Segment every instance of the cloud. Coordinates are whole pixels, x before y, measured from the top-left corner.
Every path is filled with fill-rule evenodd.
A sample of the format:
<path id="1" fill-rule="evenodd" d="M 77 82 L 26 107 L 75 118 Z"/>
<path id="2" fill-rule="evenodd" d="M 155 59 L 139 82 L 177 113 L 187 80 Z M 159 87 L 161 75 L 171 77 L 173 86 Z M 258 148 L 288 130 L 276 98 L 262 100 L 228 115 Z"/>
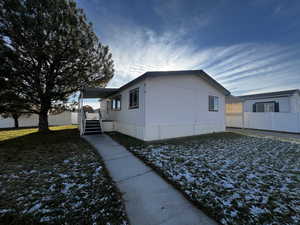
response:
<path id="1" fill-rule="evenodd" d="M 198 51 L 192 44 L 185 40 L 182 34 L 167 32 L 161 35 L 154 32 L 148 29 L 136 27 L 135 28 L 131 27 L 127 29 L 122 28 L 122 35 L 112 35 L 109 45 L 111 48 L 116 69 L 116 76 L 110 84 L 112 86 L 119 86 L 138 76 L 147 71 L 162 70 L 172 70 L 197 69 L 199 65 L 199 62 L 204 62 L 213 56 L 214 50 L 210 48 L 209 52 L 205 51 Z M 214 51 L 217 52 L 217 47 Z"/>
<path id="2" fill-rule="evenodd" d="M 90 16 L 95 28 L 103 43 L 108 44 L 112 52 L 115 65 L 115 76 L 109 84 L 108 87 L 119 87 L 147 71 L 166 70 L 203 69 L 228 89 L 234 94 L 245 94 L 264 91 L 273 91 L 292 88 L 300 88 L 300 46 L 295 44 L 278 44 L 260 40 L 249 43 L 239 39 L 236 44 L 228 44 L 224 45 L 218 44 L 223 37 L 209 36 L 215 43 L 211 46 L 203 46 L 202 40 L 207 33 L 205 33 L 207 26 L 214 27 L 215 14 L 222 14 L 220 9 L 228 4 L 224 1 L 209 1 L 199 4 L 187 4 L 179 0 L 168 0 L 164 1 L 152 0 L 152 4 L 149 10 L 154 12 L 153 18 L 161 29 L 153 29 L 149 26 L 138 23 L 137 18 L 131 18 L 122 14 L 118 7 L 107 8 L 107 4 L 103 4 L 97 0 L 93 0 L 95 4 L 88 4 L 84 1 L 80 2 L 91 11 Z M 255 7 L 263 7 L 274 9 L 278 15 L 294 15 L 299 8 L 299 4 L 294 7 L 276 0 L 264 0 L 251 3 Z M 286 29 L 290 31 L 299 26 L 299 21 L 295 20 L 293 24 L 287 24 Z M 224 31 L 224 38 L 226 38 L 226 31 Z M 199 32 L 199 28 L 204 29 Z"/>
<path id="3" fill-rule="evenodd" d="M 167 32 L 163 34 L 159 34 L 151 30 L 135 26 L 122 27 L 122 34 L 111 35 L 111 40 L 109 44 L 111 47 L 116 71 L 115 76 L 109 84 L 110 87 L 118 87 L 126 83 L 147 71 L 164 70 L 174 70 L 203 69 L 206 71 L 218 81 L 235 94 L 263 91 L 296 88 L 300 83 L 300 77 L 298 71 L 300 71 L 300 53 L 299 46 L 287 46 L 272 44 L 265 44 L 249 43 L 209 48 L 197 48 L 195 43 L 191 41 L 187 41 L 184 33 Z"/>

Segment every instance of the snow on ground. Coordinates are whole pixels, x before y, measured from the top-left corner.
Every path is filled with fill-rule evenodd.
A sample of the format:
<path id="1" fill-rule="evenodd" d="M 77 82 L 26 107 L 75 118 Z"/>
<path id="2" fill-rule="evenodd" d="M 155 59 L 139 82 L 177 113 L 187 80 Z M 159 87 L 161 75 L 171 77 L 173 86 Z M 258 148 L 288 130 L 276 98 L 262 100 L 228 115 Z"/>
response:
<path id="1" fill-rule="evenodd" d="M 125 225 L 129 224 L 122 199 L 121 193 L 119 193 L 107 172 L 102 161 L 92 147 L 79 137 L 77 130 L 63 131 L 44 136 L 37 134 L 25 136 L 17 141 L 11 140 L 6 143 L 0 143 L 0 224 L 39 224 L 40 221 L 44 224 L 103 224 Z"/>
<path id="2" fill-rule="evenodd" d="M 194 201 L 198 202 L 200 206 L 205 208 L 207 212 L 223 224 L 300 224 L 300 145 L 298 144 L 263 138 L 250 137 L 230 134 L 207 136 L 174 143 L 143 145 L 133 147 L 129 149 L 155 167 L 169 179 Z"/>
<path id="3" fill-rule="evenodd" d="M 0 204 L 0 215 L 9 212 L 20 212 L 25 215 L 32 215 L 41 222 L 52 222 L 67 215 L 69 217 L 73 217 L 72 221 L 76 221 L 76 218 L 82 221 L 82 216 L 87 217 L 86 220 L 96 224 L 103 224 L 99 221 L 110 221 L 113 217 L 117 216 L 121 222 L 115 224 L 127 224 L 125 212 L 122 206 L 122 201 L 119 197 L 110 179 L 108 178 L 101 162 L 93 156 L 83 159 L 79 156 L 75 156 L 60 163 L 55 164 L 51 170 L 33 171 L 19 170 L 12 174 L 0 174 L 0 178 L 3 184 L 1 187 L 1 197 L 13 199 L 13 204 L 4 206 L 4 198 L 1 200 L 3 204 Z M 23 190 L 18 189 L 18 184 L 23 185 Z M 28 186 L 24 189 L 23 183 L 28 182 Z M 75 163 L 80 161 L 81 163 Z"/>

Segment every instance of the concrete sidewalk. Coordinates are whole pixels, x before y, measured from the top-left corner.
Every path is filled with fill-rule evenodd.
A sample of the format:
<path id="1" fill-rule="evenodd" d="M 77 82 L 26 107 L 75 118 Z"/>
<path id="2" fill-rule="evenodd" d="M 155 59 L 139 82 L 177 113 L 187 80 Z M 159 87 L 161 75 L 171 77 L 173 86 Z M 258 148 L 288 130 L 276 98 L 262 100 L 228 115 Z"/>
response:
<path id="1" fill-rule="evenodd" d="M 175 189 L 130 152 L 106 135 L 90 135 L 82 137 L 95 147 L 103 159 L 108 170 L 112 178 L 116 183 L 119 190 L 123 193 L 127 214 L 132 225 L 213 225 L 217 224 L 183 197 L 182 194 Z"/>

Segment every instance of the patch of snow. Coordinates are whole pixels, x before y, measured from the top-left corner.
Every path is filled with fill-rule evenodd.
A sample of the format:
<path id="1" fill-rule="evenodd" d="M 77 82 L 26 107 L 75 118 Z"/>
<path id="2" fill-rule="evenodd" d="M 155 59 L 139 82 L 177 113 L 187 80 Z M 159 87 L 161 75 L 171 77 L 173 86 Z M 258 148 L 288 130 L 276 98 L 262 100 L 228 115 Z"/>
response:
<path id="1" fill-rule="evenodd" d="M 60 191 L 65 194 L 69 192 L 70 189 L 76 185 L 77 184 L 71 183 L 62 183 L 64 186 L 64 188 Z"/>
<path id="2" fill-rule="evenodd" d="M 39 202 L 36 204 L 26 212 L 28 213 L 32 213 L 36 211 L 40 208 L 41 208 L 42 204 Z"/>
<path id="3" fill-rule="evenodd" d="M 53 218 L 49 216 L 45 216 L 41 218 L 40 221 L 41 222 L 48 222 L 52 220 Z"/>
<path id="4" fill-rule="evenodd" d="M 3 214 L 8 213 L 14 211 L 11 209 L 0 209 L 0 214 Z"/>
<path id="5" fill-rule="evenodd" d="M 222 181 L 221 183 L 224 188 L 229 188 L 227 189 L 234 188 L 234 186 L 230 183 L 226 181 Z"/>
<path id="6" fill-rule="evenodd" d="M 234 210 L 230 212 L 231 217 L 236 217 L 238 213 L 238 211 Z"/>
<path id="7" fill-rule="evenodd" d="M 251 214 L 256 215 L 262 214 L 265 213 L 265 210 L 261 208 L 254 206 L 253 205 L 250 209 Z"/>
<path id="8" fill-rule="evenodd" d="M 70 176 L 66 174 L 58 174 L 61 178 L 66 178 Z"/>

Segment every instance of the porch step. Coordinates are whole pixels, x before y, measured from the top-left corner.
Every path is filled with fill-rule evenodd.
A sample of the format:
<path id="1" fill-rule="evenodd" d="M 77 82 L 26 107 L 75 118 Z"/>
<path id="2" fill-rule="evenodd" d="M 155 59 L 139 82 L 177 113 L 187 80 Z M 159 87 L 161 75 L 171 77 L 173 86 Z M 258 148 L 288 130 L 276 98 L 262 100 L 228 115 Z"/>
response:
<path id="1" fill-rule="evenodd" d="M 91 135 L 98 134 L 102 134 L 102 132 L 100 131 L 87 131 L 89 132 L 84 132 L 84 135 Z"/>
<path id="2" fill-rule="evenodd" d="M 94 123 L 94 121 L 90 122 L 86 121 L 86 124 L 89 125 L 100 125 L 99 121 L 95 121 Z"/>
<path id="3" fill-rule="evenodd" d="M 101 131 L 101 127 L 99 126 L 97 127 L 87 127 L 86 126 L 85 131 Z"/>
<path id="4" fill-rule="evenodd" d="M 101 126 L 99 120 L 86 120 L 86 124 L 84 132 L 84 135 L 90 135 L 97 134 L 101 134 L 102 132 Z"/>

